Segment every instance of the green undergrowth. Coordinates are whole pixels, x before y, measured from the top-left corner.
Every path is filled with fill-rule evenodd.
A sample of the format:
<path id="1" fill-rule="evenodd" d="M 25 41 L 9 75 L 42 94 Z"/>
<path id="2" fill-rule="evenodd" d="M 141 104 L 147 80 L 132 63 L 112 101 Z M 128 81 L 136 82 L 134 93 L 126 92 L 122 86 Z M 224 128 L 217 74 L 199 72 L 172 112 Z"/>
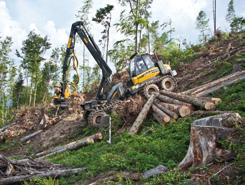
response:
<path id="1" fill-rule="evenodd" d="M 120 134 L 113 132 L 112 144 L 107 144 L 106 139 L 104 141 L 85 147 L 75 151 L 66 152 L 55 156 L 49 159 L 52 162 L 61 164 L 72 167 L 85 167 L 88 169 L 79 175 L 59 179 L 59 184 L 73 184 L 78 181 L 81 185 L 86 179 L 89 179 L 103 172 L 112 171 L 120 171 L 143 172 L 157 165 L 162 164 L 172 170 L 165 175 L 161 175 L 141 182 L 145 184 L 160 184 L 164 183 L 169 184 L 190 184 L 188 172 L 184 173 L 173 169 L 181 161 L 185 154 L 189 143 L 189 134 L 190 124 L 197 118 L 192 117 L 190 118 L 183 118 L 166 126 L 162 126 L 150 119 L 144 122 L 142 129 L 138 135 L 131 136 L 126 133 Z M 245 82 L 241 82 L 222 89 L 211 96 L 222 98 L 222 102 L 217 109 L 221 110 L 234 111 L 240 113 L 244 118 L 245 114 L 245 95 L 244 91 L 245 87 Z M 239 144 L 232 147 L 237 152 L 237 164 L 243 167 L 244 145 Z M 121 120 L 115 115 L 113 115 L 112 123 L 114 123 L 119 127 Z M 118 179 L 118 184 L 134 184 L 130 179 L 126 180 Z M 91 130 L 87 128 L 85 134 L 91 134 Z M 107 138 L 107 132 L 103 131 L 104 134 Z"/>
<path id="2" fill-rule="evenodd" d="M 60 184 L 72 184 L 78 181 L 83 182 L 85 179 L 96 176 L 102 172 L 111 171 L 120 171 L 143 172 L 157 165 L 162 164 L 171 169 L 177 165 L 185 155 L 189 142 L 189 127 L 193 119 L 189 118 L 185 119 L 182 119 L 177 122 L 173 123 L 166 127 L 164 127 L 151 120 L 147 120 L 143 129 L 139 135 L 132 136 L 126 133 L 118 135 L 119 134 L 113 133 L 112 144 L 109 144 L 105 141 L 88 146 L 75 151 L 66 152 L 62 154 L 50 158 L 50 161 L 73 167 L 86 167 L 87 171 L 80 175 L 67 178 L 60 178 Z"/>
<path id="3" fill-rule="evenodd" d="M 235 84 L 232 85 L 228 87 L 226 87 L 212 94 L 212 96 L 216 97 L 220 97 L 222 99 L 222 103 L 218 105 L 217 109 L 227 111 L 231 111 L 238 112 L 244 119 L 245 117 L 245 81 L 242 81 L 242 82 Z"/>

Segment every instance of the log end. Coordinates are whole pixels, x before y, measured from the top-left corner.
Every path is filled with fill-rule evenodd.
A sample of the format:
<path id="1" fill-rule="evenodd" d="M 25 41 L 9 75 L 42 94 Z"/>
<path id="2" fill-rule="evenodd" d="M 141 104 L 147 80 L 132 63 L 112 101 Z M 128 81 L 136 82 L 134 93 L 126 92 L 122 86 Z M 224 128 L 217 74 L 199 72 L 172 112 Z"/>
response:
<path id="1" fill-rule="evenodd" d="M 215 104 L 213 102 L 209 102 L 209 101 L 205 103 L 204 108 L 207 110 L 214 110 L 215 108 Z"/>
<path id="2" fill-rule="evenodd" d="M 179 109 L 179 114 L 182 118 L 183 117 L 187 116 L 191 114 L 191 109 L 187 106 L 181 106 Z"/>

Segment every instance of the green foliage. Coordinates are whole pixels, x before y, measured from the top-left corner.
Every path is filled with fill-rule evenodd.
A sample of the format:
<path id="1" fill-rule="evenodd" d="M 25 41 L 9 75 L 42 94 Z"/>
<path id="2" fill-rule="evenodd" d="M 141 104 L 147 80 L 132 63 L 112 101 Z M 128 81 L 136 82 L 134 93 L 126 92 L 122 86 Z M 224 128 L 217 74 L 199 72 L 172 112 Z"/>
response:
<path id="1" fill-rule="evenodd" d="M 92 7 L 92 0 L 83 0 L 82 2 L 82 6 L 79 10 L 77 15 L 75 16 L 78 18 L 84 23 L 84 25 L 88 26 L 89 24 L 89 18 L 88 16 Z"/>
<path id="2" fill-rule="evenodd" d="M 68 152 L 55 156 L 50 159 L 53 162 L 64 164 L 70 166 L 83 166 L 87 168 L 86 174 L 80 175 L 78 178 L 72 177 L 60 180 L 60 184 L 66 184 L 68 179 L 71 184 L 78 179 L 82 180 L 91 176 L 94 176 L 99 173 L 111 170 L 121 170 L 142 172 L 155 166 L 161 164 L 163 164 L 171 168 L 177 164 L 184 156 L 189 143 L 189 125 L 192 120 L 190 119 L 181 119 L 177 123 L 173 123 L 167 127 L 163 127 L 157 123 L 153 122 L 152 120 L 148 120 L 145 124 L 145 126 L 140 135 L 131 136 L 125 133 L 120 135 L 113 133 L 112 144 L 110 145 L 105 142 L 96 143 L 75 151 Z M 113 119 L 118 121 L 117 125 L 121 123 L 114 114 Z"/>
<path id="3" fill-rule="evenodd" d="M 42 90 L 46 91 L 44 90 L 46 89 L 40 89 L 41 83 L 43 78 L 42 73 L 40 69 L 42 64 L 44 60 L 43 55 L 45 54 L 46 50 L 50 49 L 51 45 L 48 41 L 47 35 L 46 37 L 39 36 L 41 35 L 35 33 L 35 32 L 31 31 L 28 35 L 28 38 L 24 41 L 23 42 L 23 46 L 21 49 L 21 53 L 18 51 L 16 51 L 17 56 L 22 59 L 21 60 L 21 66 L 25 72 L 26 76 L 26 79 L 30 78 L 31 84 L 30 83 L 29 101 L 29 105 L 33 104 L 35 106 L 36 102 L 40 95 L 39 92 L 43 94 Z M 46 85 L 42 87 L 46 88 Z"/>
<path id="4" fill-rule="evenodd" d="M 232 21 L 230 25 L 232 33 L 233 32 L 237 32 L 244 31 L 245 27 L 245 18 L 243 17 L 235 17 Z"/>
<path id="5" fill-rule="evenodd" d="M 109 50 L 108 53 L 118 72 L 127 66 L 127 61 L 134 53 L 134 45 L 126 41 L 128 40 L 122 40 L 115 43 L 114 43 L 113 47 L 114 49 Z"/>
<path id="6" fill-rule="evenodd" d="M 27 182 L 28 181 L 24 182 L 24 184 L 22 185 L 59 185 L 59 184 L 58 180 L 52 179 L 51 177 L 47 178 L 43 178 L 35 177 L 34 178 Z"/>
<path id="7" fill-rule="evenodd" d="M 230 0 L 228 5 L 226 19 L 228 22 L 229 23 L 231 24 L 233 20 L 235 17 L 234 2 L 233 0 Z"/>
<path id="8" fill-rule="evenodd" d="M 192 183 L 190 179 L 191 176 L 190 175 L 188 172 L 184 172 L 176 170 L 172 170 L 163 175 L 159 175 L 149 179 L 144 182 L 145 185 L 160 185 L 164 184 L 171 185 L 191 185 Z"/>
<path id="9" fill-rule="evenodd" d="M 208 25 L 209 21 L 209 19 L 207 17 L 206 13 L 204 11 L 200 11 L 196 19 L 196 28 L 200 30 L 201 34 L 200 37 L 200 41 L 203 42 L 207 42 L 208 35 L 207 32 L 209 29 Z"/>
<path id="10" fill-rule="evenodd" d="M 16 74 L 16 67 L 15 67 L 13 62 L 9 56 L 9 54 L 11 50 L 12 43 L 12 39 L 9 37 L 7 37 L 3 39 L 2 40 L 0 36 L 0 125 L 2 125 L 6 123 L 10 118 L 11 120 L 12 115 L 9 109 L 10 105 L 10 102 L 8 101 L 12 94 L 10 92 L 12 91 L 14 84 L 13 82 Z"/>
<path id="11" fill-rule="evenodd" d="M 232 111 L 240 113 L 244 118 L 245 114 L 245 92 L 244 94 L 245 82 L 243 81 L 238 84 L 235 84 L 228 87 L 230 88 L 226 88 L 216 92 L 212 95 L 215 96 L 221 97 L 222 101 L 223 101 L 222 103 L 218 105 L 217 109 L 223 110 Z"/>
<path id="12" fill-rule="evenodd" d="M 104 50 L 106 61 L 107 63 L 108 61 L 108 50 L 110 33 L 111 21 L 111 12 L 113 8 L 113 5 L 108 5 L 107 3 L 107 6 L 98 10 L 97 11 L 95 16 L 92 20 L 103 25 L 104 26 L 104 30 L 101 32 L 102 34 L 100 42 Z"/>

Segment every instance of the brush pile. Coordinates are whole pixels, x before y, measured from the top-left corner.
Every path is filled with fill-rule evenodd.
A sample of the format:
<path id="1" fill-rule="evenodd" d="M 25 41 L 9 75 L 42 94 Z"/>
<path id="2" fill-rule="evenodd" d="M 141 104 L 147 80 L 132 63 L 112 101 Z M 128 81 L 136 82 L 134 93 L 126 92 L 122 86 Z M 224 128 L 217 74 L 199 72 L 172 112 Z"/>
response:
<path id="1" fill-rule="evenodd" d="M 0 155 L 0 184 L 2 185 L 9 184 L 13 184 L 25 181 L 27 181 L 34 177 L 49 177 L 68 176 L 74 174 L 80 173 L 86 169 L 84 168 L 79 168 L 71 169 L 65 168 L 60 165 L 52 164 L 44 161 L 40 161 L 28 159 L 16 160 L 11 160 L 2 155 Z"/>

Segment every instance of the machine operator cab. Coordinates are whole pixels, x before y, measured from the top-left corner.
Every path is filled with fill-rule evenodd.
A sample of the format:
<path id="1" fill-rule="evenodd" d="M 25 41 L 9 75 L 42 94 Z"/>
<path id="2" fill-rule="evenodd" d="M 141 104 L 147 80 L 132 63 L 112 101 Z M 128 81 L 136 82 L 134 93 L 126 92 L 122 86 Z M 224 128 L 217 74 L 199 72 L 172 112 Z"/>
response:
<path id="1" fill-rule="evenodd" d="M 129 68 L 130 82 L 129 82 L 131 89 L 130 87 L 131 94 L 133 94 L 137 92 L 144 87 L 147 82 L 147 84 L 152 83 L 156 83 L 165 76 L 167 76 L 170 78 L 171 82 L 175 80 L 171 77 L 173 77 L 177 74 L 175 70 L 171 70 L 171 69 L 170 65 L 166 64 L 163 63 L 161 59 L 160 61 L 156 56 L 148 54 L 144 54 L 140 55 L 133 55 L 130 60 L 129 64 Z"/>

